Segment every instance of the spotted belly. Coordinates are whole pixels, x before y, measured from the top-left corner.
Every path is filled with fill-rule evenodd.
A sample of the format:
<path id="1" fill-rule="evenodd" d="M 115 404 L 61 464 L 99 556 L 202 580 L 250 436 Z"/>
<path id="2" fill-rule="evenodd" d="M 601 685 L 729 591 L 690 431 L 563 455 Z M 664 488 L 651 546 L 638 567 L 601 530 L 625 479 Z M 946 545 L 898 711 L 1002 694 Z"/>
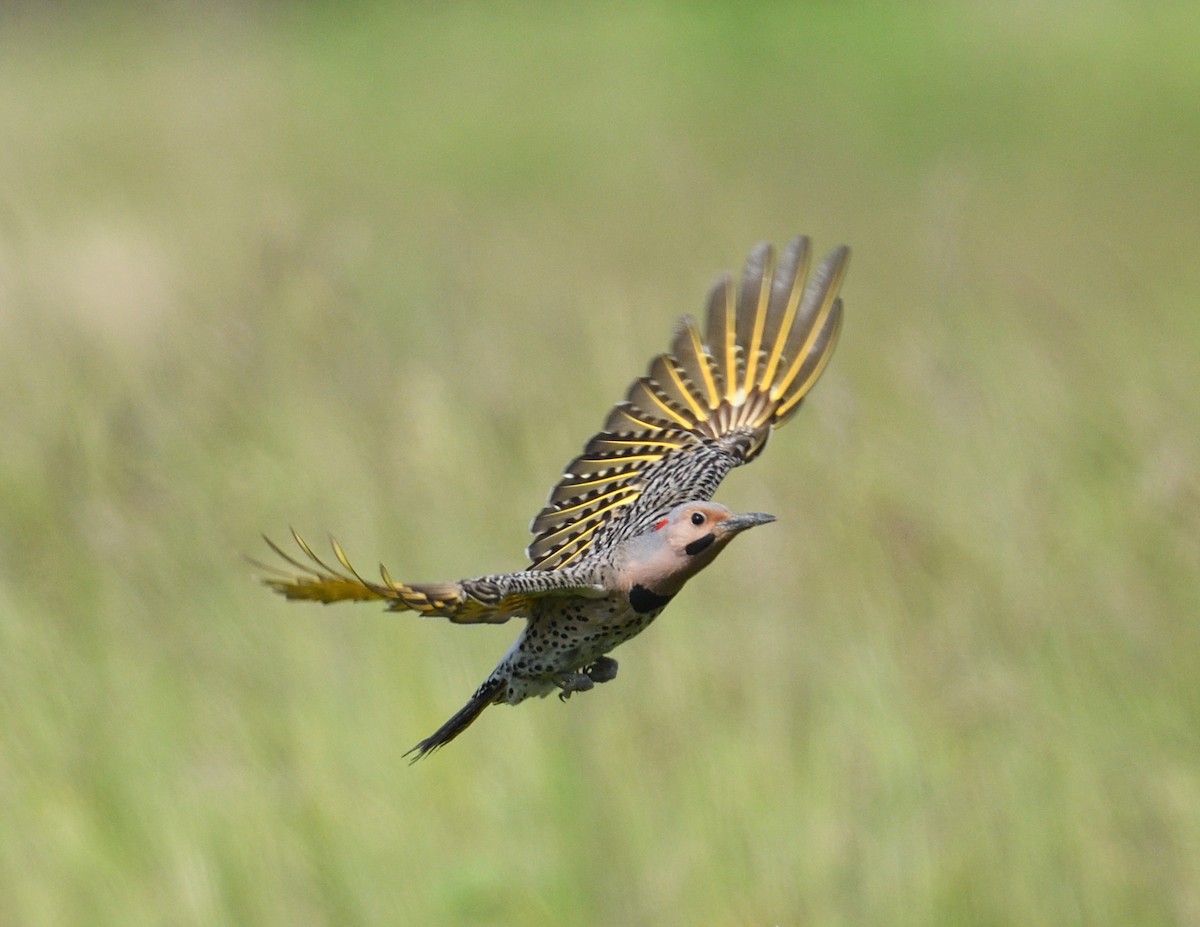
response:
<path id="1" fill-rule="evenodd" d="M 579 672 L 643 630 L 665 609 L 665 602 L 643 611 L 637 610 L 626 596 L 611 599 L 568 599 L 537 610 L 494 672 L 506 680 L 506 687 L 501 700 L 512 705 L 531 697 L 543 697 L 558 689 L 554 681 L 564 674 Z"/>

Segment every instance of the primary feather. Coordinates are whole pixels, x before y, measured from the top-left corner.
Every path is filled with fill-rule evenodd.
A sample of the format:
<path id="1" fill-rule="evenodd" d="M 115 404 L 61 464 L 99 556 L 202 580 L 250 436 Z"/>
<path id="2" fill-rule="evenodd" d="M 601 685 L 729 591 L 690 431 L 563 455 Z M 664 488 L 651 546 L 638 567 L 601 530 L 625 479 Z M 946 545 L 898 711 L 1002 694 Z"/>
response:
<path id="1" fill-rule="evenodd" d="M 585 560 L 592 550 L 613 545 L 641 532 L 680 501 L 710 498 L 729 469 L 752 460 L 762 449 L 771 431 L 792 416 L 830 358 L 843 320 L 838 294 L 850 252 L 845 246 L 832 252 L 809 278 L 810 242 L 804 235 L 790 241 L 777 263 L 774 249 L 764 242 L 751 251 L 737 292 L 730 275 L 722 275 L 710 292 L 705 335 L 690 315 L 680 320 L 670 351 L 653 359 L 647 375 L 632 383 L 625 400 L 612 409 L 603 429 L 588 441 L 582 454 L 569 463 L 544 507 L 530 525 L 534 540 L 527 550 L 533 570 L 555 570 Z"/>

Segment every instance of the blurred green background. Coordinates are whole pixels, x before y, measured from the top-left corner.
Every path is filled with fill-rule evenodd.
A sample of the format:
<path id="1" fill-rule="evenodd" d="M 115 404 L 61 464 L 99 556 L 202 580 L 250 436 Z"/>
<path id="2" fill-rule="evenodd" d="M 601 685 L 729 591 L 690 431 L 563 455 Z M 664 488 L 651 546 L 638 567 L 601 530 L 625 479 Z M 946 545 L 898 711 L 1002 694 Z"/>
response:
<path id="1" fill-rule="evenodd" d="M 258 924 L 797 925 L 1200 924 L 1200 259 L 1200 13 L 1194 3 L 624 4 L 266 4 L 6 5 L 0 30 L 0 925 Z M 819 251 L 853 245 L 842 344 L 811 399 L 755 466 L 733 473 L 718 498 L 781 519 L 730 548 L 647 633 L 622 649 L 619 681 L 582 697 L 494 709 L 453 746 L 410 769 L 401 754 L 458 708 L 505 650 L 516 627 L 459 628 L 348 606 L 324 611 L 271 597 L 238 555 L 264 552 L 258 533 L 336 534 L 353 558 L 420 582 L 522 567 L 526 525 L 559 473 L 722 268 L 737 268 L 753 243 L 805 231 Z"/>

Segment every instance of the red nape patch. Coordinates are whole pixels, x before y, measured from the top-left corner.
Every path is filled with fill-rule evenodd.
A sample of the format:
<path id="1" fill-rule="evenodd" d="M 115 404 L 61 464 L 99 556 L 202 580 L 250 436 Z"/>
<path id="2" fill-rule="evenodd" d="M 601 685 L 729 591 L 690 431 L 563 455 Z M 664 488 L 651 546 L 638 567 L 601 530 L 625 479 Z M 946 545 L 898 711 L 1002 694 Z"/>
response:
<path id="1" fill-rule="evenodd" d="M 668 519 L 664 518 L 659 521 L 654 525 L 652 530 L 656 531 L 660 530 L 668 524 Z"/>

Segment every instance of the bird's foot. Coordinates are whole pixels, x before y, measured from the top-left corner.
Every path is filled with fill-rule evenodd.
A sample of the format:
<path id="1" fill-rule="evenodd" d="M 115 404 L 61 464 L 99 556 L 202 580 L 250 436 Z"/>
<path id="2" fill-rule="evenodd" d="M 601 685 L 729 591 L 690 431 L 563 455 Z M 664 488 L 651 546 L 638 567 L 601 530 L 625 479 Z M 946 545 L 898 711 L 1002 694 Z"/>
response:
<path id="1" fill-rule="evenodd" d="M 554 680 L 555 684 L 562 690 L 559 695 L 560 700 L 567 701 L 573 693 L 588 691 L 596 685 L 610 681 L 616 677 L 618 669 L 618 661 L 610 657 L 601 657 L 584 667 L 581 672 L 563 673 Z"/>
<path id="2" fill-rule="evenodd" d="M 584 668 L 585 675 L 597 684 L 608 682 L 616 677 L 619 665 L 617 660 L 606 656 L 601 656 L 590 665 Z"/>
<path id="3" fill-rule="evenodd" d="M 569 699 L 573 693 L 587 691 L 593 688 L 595 681 L 588 675 L 584 673 L 564 673 L 554 680 L 555 684 L 562 690 L 559 695 L 560 700 L 565 701 Z"/>

